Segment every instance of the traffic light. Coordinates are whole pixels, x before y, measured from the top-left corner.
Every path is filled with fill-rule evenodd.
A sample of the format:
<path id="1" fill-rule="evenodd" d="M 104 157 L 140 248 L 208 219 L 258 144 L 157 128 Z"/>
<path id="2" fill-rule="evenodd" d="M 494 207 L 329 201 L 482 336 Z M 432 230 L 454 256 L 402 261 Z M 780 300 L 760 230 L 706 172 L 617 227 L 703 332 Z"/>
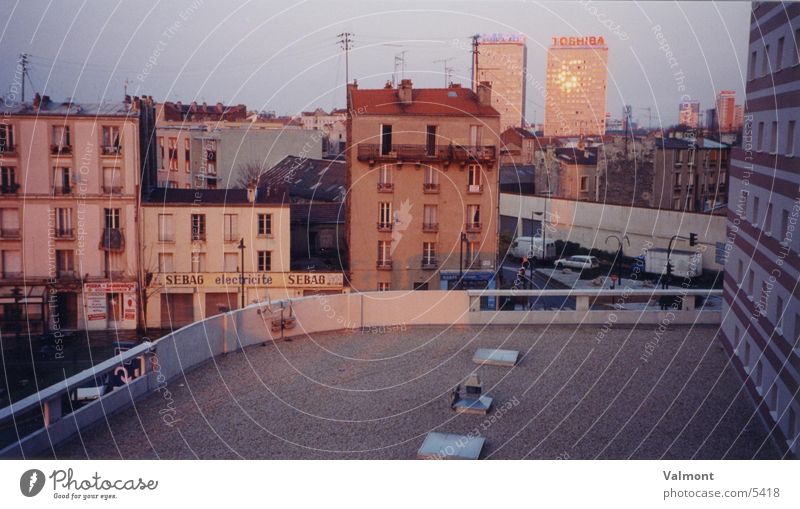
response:
<path id="1" fill-rule="evenodd" d="M 691 246 L 695 246 L 697 243 L 697 234 L 695 233 L 690 233 L 689 236 L 689 245 Z"/>

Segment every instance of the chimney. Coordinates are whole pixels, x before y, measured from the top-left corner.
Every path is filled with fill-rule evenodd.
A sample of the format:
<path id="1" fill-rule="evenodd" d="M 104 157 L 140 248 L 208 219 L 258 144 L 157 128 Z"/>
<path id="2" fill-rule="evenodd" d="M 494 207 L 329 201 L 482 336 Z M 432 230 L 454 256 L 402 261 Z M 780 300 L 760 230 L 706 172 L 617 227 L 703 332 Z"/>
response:
<path id="1" fill-rule="evenodd" d="M 478 101 L 481 106 L 491 106 L 491 95 L 492 87 L 491 82 L 485 81 L 481 81 L 478 85 L 477 89 Z"/>
<path id="2" fill-rule="evenodd" d="M 220 114 L 223 113 L 224 109 L 224 107 L 222 103 L 218 102 L 215 107 L 215 111 Z"/>
<path id="3" fill-rule="evenodd" d="M 398 99 L 402 105 L 408 105 L 412 104 L 412 92 L 413 88 L 411 79 L 403 79 L 400 83 L 398 90 Z"/>
<path id="4" fill-rule="evenodd" d="M 257 195 L 257 183 L 256 179 L 251 179 L 247 185 L 247 199 L 250 204 L 255 203 Z"/>
<path id="5" fill-rule="evenodd" d="M 35 108 L 39 108 L 41 104 L 41 96 L 39 93 L 35 93 L 35 95 L 33 99 L 33 107 Z"/>

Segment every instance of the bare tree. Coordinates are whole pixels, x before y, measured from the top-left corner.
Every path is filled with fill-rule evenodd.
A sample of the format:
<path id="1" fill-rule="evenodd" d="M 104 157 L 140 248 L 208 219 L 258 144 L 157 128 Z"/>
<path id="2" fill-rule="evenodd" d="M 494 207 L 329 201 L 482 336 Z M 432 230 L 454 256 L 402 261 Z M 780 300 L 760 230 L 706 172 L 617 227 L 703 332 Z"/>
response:
<path id="1" fill-rule="evenodd" d="M 251 181 L 255 180 L 257 182 L 259 181 L 260 177 L 266 170 L 261 164 L 252 161 L 240 164 L 236 167 L 234 186 L 236 188 L 245 189 Z"/>

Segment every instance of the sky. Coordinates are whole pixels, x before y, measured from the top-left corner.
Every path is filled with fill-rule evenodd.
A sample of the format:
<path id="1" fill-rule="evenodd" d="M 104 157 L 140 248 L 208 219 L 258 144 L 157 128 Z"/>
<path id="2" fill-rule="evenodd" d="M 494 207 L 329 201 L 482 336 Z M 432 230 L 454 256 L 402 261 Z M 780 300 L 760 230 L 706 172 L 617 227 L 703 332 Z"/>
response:
<path id="1" fill-rule="evenodd" d="M 126 88 L 131 95 L 151 95 L 158 101 L 245 103 L 249 109 L 289 114 L 320 108 L 344 107 L 345 60 L 338 34 L 352 33 L 349 74 L 362 88 L 382 87 L 395 71 L 395 56 L 404 55 L 404 77 L 412 79 L 415 87 L 443 87 L 445 65 L 454 68 L 452 80 L 467 85 L 470 77 L 470 35 L 489 33 L 521 33 L 527 37 L 529 79 L 544 83 L 546 52 L 553 36 L 603 36 L 609 48 L 608 110 L 613 118 L 620 118 L 623 104 L 634 105 L 634 116 L 641 124 L 666 125 L 676 123 L 680 100 L 699 100 L 703 110 L 711 107 L 719 90 L 734 90 L 742 103 L 751 4 L 744 2 L 599 2 L 584 0 L 571 2 L 507 1 L 397 1 L 131 0 L 0 0 L 0 20 L 6 20 L 0 35 L 0 94 L 12 96 L 20 85 L 15 73 L 20 52 L 29 54 L 32 88 L 58 101 L 68 97 L 89 102 L 122 100 Z M 542 122 L 544 97 L 538 89 L 527 87 L 526 117 L 529 122 Z M 26 83 L 28 101 L 32 97 L 30 83 Z"/>

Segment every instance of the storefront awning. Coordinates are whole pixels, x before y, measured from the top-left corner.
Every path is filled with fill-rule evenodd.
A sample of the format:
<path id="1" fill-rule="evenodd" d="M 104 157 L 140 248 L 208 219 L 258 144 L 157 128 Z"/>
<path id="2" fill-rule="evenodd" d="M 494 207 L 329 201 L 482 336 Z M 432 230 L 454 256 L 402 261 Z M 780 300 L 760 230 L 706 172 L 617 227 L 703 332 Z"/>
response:
<path id="1" fill-rule="evenodd" d="M 16 285 L 12 286 L 0 286 L 0 304 L 11 304 L 15 303 L 26 304 L 38 304 L 44 302 L 45 286 L 25 286 Z"/>

